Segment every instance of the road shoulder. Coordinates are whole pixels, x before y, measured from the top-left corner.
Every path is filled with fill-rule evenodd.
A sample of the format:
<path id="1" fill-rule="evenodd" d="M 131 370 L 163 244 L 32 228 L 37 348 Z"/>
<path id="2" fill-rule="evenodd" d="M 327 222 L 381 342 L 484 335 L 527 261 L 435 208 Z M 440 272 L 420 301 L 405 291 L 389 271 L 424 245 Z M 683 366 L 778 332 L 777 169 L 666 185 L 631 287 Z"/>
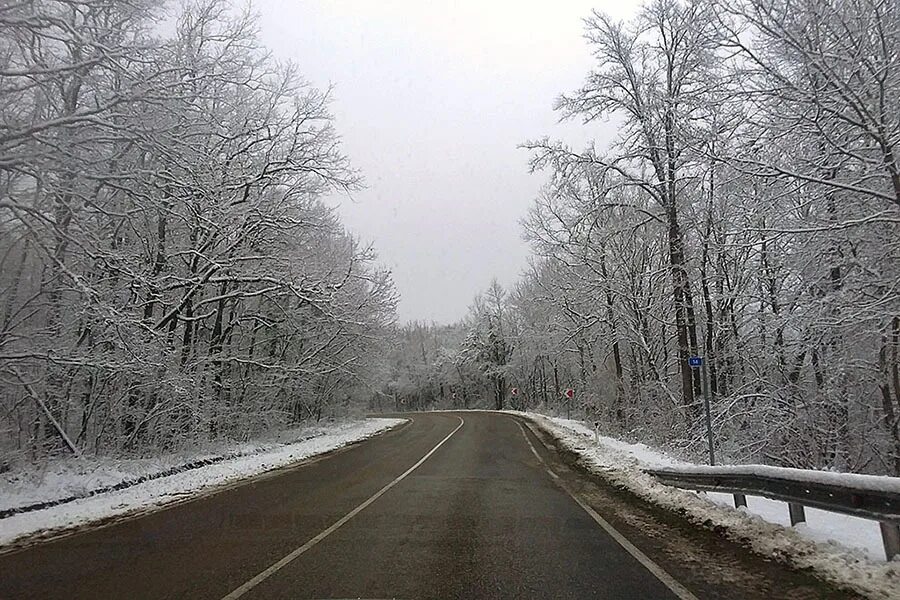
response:
<path id="1" fill-rule="evenodd" d="M 726 527 L 709 518 L 706 511 L 691 511 L 675 501 L 663 505 L 653 502 L 654 497 L 641 494 L 641 488 L 630 484 L 632 473 L 623 473 L 619 468 L 594 464 L 583 455 L 585 448 L 560 435 L 540 419 L 527 415 L 512 415 L 525 424 L 544 460 L 580 498 L 641 550 L 687 587 L 705 598 L 850 598 L 865 597 L 883 599 L 895 597 L 898 581 L 887 576 L 874 582 L 863 577 L 866 569 L 849 570 L 859 578 L 855 581 L 835 577 L 798 563 L 797 557 L 783 554 L 762 554 Z M 670 490 L 684 496 L 683 503 L 700 502 L 705 509 L 708 503 L 690 492 Z"/>

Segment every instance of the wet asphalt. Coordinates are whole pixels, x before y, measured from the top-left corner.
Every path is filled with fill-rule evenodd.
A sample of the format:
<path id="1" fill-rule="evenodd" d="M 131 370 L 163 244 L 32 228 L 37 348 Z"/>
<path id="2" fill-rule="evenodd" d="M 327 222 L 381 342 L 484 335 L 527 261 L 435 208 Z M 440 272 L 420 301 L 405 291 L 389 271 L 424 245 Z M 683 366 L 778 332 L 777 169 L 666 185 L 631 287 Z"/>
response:
<path id="1" fill-rule="evenodd" d="M 713 531 L 703 529 L 612 487 L 583 470 L 545 435 L 510 415 L 484 412 L 412 413 L 408 423 L 382 435 L 315 459 L 161 510 L 0 554 L 0 598 L 81 599 L 201 598 L 220 599 L 240 589 L 245 599 L 430 598 L 533 598 L 670 599 L 679 597 L 607 532 L 576 502 L 567 489 L 600 515 L 653 562 L 697 598 L 805 599 L 854 597 L 805 574 L 757 556 Z M 402 479 L 397 479 L 433 450 L 432 454 Z"/>

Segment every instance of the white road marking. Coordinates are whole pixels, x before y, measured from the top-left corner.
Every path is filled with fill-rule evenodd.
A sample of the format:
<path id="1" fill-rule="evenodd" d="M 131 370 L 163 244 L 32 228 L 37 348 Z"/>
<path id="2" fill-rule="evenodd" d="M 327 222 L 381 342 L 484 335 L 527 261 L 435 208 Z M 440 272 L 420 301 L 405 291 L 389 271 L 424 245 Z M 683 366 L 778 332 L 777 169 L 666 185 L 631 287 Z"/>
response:
<path id="1" fill-rule="evenodd" d="M 523 436 L 531 451 L 557 485 L 571 497 L 599 526 L 681 600 L 698 600 L 698 598 L 642 552 L 595 511 L 578 497 L 547 464 L 537 451 L 527 435 L 524 427 L 521 422 L 517 420 L 518 424 Z"/>
<path id="2" fill-rule="evenodd" d="M 234 600 L 239 598 L 303 554 L 338 529 L 418 468 L 460 429 L 464 424 L 464 420 L 458 416 L 460 424 L 419 460 L 407 470 L 333 524 L 299 547 L 225 596 L 221 600 Z"/>

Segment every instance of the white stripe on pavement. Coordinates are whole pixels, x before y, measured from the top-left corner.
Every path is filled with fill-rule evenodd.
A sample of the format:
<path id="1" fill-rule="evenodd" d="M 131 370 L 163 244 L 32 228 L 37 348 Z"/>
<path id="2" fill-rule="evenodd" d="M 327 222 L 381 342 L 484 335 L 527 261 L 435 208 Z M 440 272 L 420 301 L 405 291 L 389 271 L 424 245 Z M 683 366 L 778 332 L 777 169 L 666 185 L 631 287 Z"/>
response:
<path id="1" fill-rule="evenodd" d="M 527 435 L 524 427 L 520 421 L 516 421 L 531 451 L 558 486 L 570 496 L 599 526 L 681 600 L 697 600 L 699 599 L 641 551 L 589 506 L 577 496 L 547 464 L 537 451 Z"/>
<path id="2" fill-rule="evenodd" d="M 239 598 L 300 556 L 338 529 L 418 468 L 464 425 L 464 420 L 458 417 L 460 424 L 419 460 L 403 473 L 333 524 L 299 547 L 225 596 L 221 600 L 235 600 Z"/>

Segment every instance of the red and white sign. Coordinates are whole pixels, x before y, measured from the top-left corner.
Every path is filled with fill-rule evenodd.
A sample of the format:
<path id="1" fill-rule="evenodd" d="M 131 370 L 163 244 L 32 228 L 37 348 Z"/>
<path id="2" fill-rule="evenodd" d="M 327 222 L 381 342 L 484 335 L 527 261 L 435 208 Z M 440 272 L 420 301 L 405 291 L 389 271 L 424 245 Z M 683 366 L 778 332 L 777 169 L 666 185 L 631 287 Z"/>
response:
<path id="1" fill-rule="evenodd" d="M 564 392 L 565 397 L 569 399 L 573 399 L 575 394 L 575 390 L 571 388 L 567 388 Z"/>
<path id="2" fill-rule="evenodd" d="M 512 387 L 514 388 L 511 388 L 510 392 L 512 396 L 517 396 L 519 391 L 517 387 Z"/>

